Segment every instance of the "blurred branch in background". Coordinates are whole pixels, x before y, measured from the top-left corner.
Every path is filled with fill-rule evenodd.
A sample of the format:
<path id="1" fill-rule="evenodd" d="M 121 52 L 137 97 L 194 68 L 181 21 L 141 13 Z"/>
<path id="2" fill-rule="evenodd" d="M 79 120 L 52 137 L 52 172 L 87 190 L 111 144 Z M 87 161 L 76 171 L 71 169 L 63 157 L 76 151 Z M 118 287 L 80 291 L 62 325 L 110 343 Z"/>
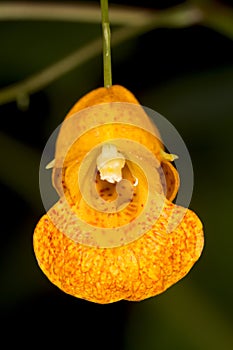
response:
<path id="1" fill-rule="evenodd" d="M 233 11 L 219 4 L 208 6 L 208 2 L 204 2 L 204 6 L 200 5 L 198 1 L 197 4 L 186 4 L 163 10 L 149 11 L 140 9 L 125 7 L 112 7 L 110 10 L 110 20 L 112 25 L 125 25 L 119 29 L 115 29 L 112 34 L 112 46 L 117 45 L 125 41 L 156 28 L 178 28 L 201 24 L 208 26 L 224 34 L 230 38 L 233 38 Z M 47 67 L 43 70 L 21 81 L 0 90 L 0 104 L 16 101 L 20 102 L 23 100 L 29 101 L 28 96 L 33 93 L 40 90 L 62 76 L 102 52 L 102 39 L 99 38 L 74 51 L 73 53 L 66 57 Z M 0 20 L 43 20 L 95 22 L 100 22 L 100 9 L 95 5 L 79 5 L 39 4 L 2 3 L 0 6 Z"/>
<path id="2" fill-rule="evenodd" d="M 2 2 L 0 5 L 0 21 L 29 20 L 47 20 L 51 21 L 74 22 L 101 23 L 101 16 L 100 7 L 95 4 L 89 4 L 79 3 L 71 5 L 71 4 L 42 3 L 38 4 L 34 3 L 10 3 Z M 151 9 L 144 9 L 126 6 L 121 6 L 111 5 L 110 18 L 112 25 L 117 25 L 138 26 L 145 25 L 149 20 L 154 20 L 155 14 L 159 17 L 163 14 L 167 14 L 167 10 L 156 11 Z M 186 10 L 194 10 L 194 6 L 185 6 Z M 179 11 L 183 12 L 182 7 Z"/>

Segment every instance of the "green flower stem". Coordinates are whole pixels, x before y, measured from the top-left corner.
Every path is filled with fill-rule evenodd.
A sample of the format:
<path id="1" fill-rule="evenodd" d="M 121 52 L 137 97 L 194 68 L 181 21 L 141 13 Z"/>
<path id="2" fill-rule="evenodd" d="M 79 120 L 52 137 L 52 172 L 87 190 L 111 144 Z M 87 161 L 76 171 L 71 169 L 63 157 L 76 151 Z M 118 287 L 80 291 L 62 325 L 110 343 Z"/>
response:
<path id="1" fill-rule="evenodd" d="M 103 61 L 104 81 L 104 86 L 108 88 L 112 85 L 112 79 L 111 58 L 111 35 L 109 22 L 108 5 L 108 0 L 101 0 L 101 4 L 102 24 L 103 46 Z"/>

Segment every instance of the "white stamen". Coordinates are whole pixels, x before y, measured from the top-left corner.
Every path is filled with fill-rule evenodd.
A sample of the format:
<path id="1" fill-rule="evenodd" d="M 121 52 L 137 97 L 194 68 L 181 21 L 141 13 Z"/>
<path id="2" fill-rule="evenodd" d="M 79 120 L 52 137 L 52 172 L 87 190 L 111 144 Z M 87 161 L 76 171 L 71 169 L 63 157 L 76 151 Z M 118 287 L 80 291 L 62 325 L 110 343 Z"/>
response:
<path id="1" fill-rule="evenodd" d="M 122 180 L 122 176 L 121 169 L 124 167 L 125 163 L 125 159 L 123 155 L 119 152 L 117 150 L 116 146 L 111 144 L 104 144 L 102 148 L 102 153 L 98 156 L 97 161 L 97 169 L 99 170 L 100 174 L 100 178 L 107 181 L 111 183 L 119 182 Z"/>

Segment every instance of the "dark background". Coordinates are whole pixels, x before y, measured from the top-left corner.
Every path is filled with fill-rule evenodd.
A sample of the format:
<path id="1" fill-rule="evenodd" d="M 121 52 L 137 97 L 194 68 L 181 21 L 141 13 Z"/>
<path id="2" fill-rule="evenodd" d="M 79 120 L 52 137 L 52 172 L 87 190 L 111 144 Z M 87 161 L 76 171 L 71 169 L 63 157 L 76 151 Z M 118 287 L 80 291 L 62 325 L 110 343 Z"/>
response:
<path id="1" fill-rule="evenodd" d="M 21 101 L 14 101 L 0 106 L 0 185 L 1 207 L 0 287 L 1 343 L 7 341 L 8 348 L 16 344 L 25 347 L 39 346 L 50 347 L 64 346 L 75 349 L 88 348 L 136 350 L 164 349 L 215 350 L 229 350 L 233 348 L 233 305 L 232 252 L 233 240 L 232 217 L 233 210 L 232 197 L 232 187 L 233 73 L 233 52 L 231 39 L 214 28 L 202 24 L 179 29 L 169 28 L 155 29 L 124 42 L 112 48 L 113 83 L 122 85 L 132 91 L 142 104 L 159 112 L 173 124 L 184 140 L 192 158 L 194 171 L 194 190 L 190 207 L 200 216 L 205 228 L 205 248 L 201 258 L 186 278 L 161 295 L 138 303 L 123 301 L 108 305 L 98 305 L 66 295 L 50 283 L 40 270 L 35 259 L 32 246 L 32 239 L 34 227 L 44 212 L 40 197 L 38 179 L 40 157 L 49 136 L 76 100 L 89 91 L 103 85 L 101 55 L 97 56 L 30 96 L 30 102 L 28 106 Z M 62 58 L 91 40 L 101 35 L 101 24 L 28 21 L 0 21 L 0 88 L 25 78 Z M 186 1 L 111 1 L 110 5 L 115 3 L 148 8 L 162 9 Z M 226 1 L 218 1 L 223 5 L 231 4 Z"/>

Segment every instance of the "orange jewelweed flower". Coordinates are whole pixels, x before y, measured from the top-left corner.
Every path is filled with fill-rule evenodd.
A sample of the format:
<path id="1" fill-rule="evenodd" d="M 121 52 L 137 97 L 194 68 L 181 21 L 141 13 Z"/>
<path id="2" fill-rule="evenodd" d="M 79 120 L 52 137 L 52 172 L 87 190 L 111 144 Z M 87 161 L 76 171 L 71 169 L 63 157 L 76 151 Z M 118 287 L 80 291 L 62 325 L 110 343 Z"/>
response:
<path id="1" fill-rule="evenodd" d="M 179 175 L 172 163 L 176 156 L 166 153 L 158 131 L 131 92 L 121 86 L 115 85 L 108 88 L 99 88 L 82 97 L 68 113 L 58 135 L 52 177 L 53 184 L 61 199 L 41 218 L 35 229 L 33 242 L 35 253 L 39 266 L 52 283 L 68 294 L 94 302 L 103 304 L 122 300 L 139 301 L 161 293 L 185 276 L 201 255 L 204 241 L 202 223 L 194 212 L 172 203 L 179 189 Z"/>

